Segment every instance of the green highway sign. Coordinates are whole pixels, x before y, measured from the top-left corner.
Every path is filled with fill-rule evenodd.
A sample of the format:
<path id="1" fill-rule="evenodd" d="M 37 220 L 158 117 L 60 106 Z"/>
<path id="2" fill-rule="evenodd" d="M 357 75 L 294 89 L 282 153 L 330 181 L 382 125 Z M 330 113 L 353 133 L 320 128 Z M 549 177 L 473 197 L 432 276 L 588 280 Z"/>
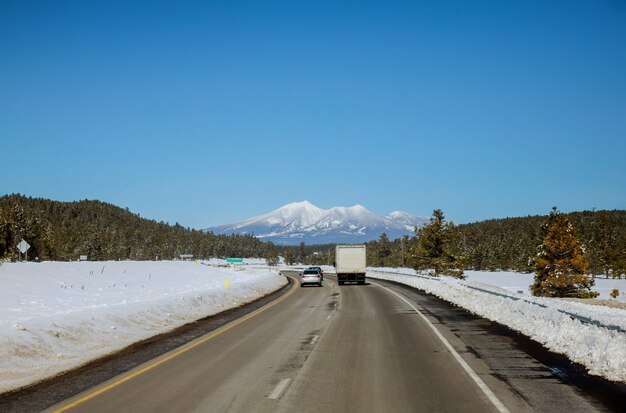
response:
<path id="1" fill-rule="evenodd" d="M 243 259 L 241 258 L 228 258 L 227 261 L 227 263 L 243 263 Z"/>

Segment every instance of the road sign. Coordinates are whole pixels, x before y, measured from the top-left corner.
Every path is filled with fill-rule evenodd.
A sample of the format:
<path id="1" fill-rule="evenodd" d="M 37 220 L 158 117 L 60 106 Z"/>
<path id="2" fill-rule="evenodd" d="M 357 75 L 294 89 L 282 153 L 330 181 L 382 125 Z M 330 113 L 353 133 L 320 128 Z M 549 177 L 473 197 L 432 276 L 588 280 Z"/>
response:
<path id="1" fill-rule="evenodd" d="M 26 241 L 22 239 L 22 241 L 17 245 L 17 249 L 22 253 L 26 253 L 30 247 L 30 246 Z"/>
<path id="2" fill-rule="evenodd" d="M 227 263 L 243 263 L 243 259 L 241 258 L 227 258 Z"/>

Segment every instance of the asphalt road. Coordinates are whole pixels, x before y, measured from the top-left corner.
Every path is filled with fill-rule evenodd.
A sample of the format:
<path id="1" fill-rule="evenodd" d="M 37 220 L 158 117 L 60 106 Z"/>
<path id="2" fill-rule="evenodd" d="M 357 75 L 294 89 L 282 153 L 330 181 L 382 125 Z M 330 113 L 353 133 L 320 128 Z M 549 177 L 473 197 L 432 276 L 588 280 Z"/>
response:
<path id="1" fill-rule="evenodd" d="M 424 309 L 425 303 L 409 289 L 377 281 L 364 286 L 350 285 L 339 287 L 332 276 L 325 276 L 324 287 L 296 287 L 267 308 L 250 314 L 186 345 L 161 356 L 53 407 L 48 411 L 93 412 L 318 412 L 476 412 L 511 411 L 601 411 L 605 406 L 590 399 L 578 388 L 567 383 L 557 372 L 514 381 L 521 371 L 539 372 L 541 363 L 503 339 L 494 338 L 477 327 L 466 328 L 441 321 L 446 315 Z"/>

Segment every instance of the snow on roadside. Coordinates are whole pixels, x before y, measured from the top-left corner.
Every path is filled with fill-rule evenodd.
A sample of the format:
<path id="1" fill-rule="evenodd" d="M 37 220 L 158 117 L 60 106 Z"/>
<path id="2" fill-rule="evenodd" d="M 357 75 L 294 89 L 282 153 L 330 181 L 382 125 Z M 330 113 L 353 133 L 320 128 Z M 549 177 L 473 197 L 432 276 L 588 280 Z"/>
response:
<path id="1" fill-rule="evenodd" d="M 198 319 L 244 304 L 278 289 L 286 284 L 286 279 L 275 272 L 250 268 L 240 271 L 224 268 L 215 268 L 205 263 L 174 261 L 143 262 L 131 261 L 110 261 L 106 262 L 74 262 L 6 263 L 0 266 L 0 392 L 12 390 L 60 373 L 149 337 L 165 332 Z"/>
<path id="2" fill-rule="evenodd" d="M 530 273 L 522 273 L 510 271 L 497 271 L 493 272 L 485 271 L 474 271 L 468 270 L 464 272 L 468 280 L 498 286 L 506 289 L 513 293 L 520 291 L 527 295 L 530 295 L 530 287 L 534 279 L 534 274 Z M 626 279 L 614 279 L 597 276 L 595 279 L 595 285 L 592 289 L 600 294 L 598 299 L 610 299 L 610 291 L 617 288 L 621 293 L 616 300 L 626 303 Z"/>
<path id="3" fill-rule="evenodd" d="M 418 275 L 411 269 L 380 269 L 368 268 L 367 277 L 396 281 L 425 291 L 466 309 L 481 316 L 505 325 L 526 335 L 539 342 L 551 350 L 566 355 L 572 360 L 586 366 L 591 374 L 600 375 L 614 381 L 626 382 L 626 333 L 617 331 L 581 322 L 558 310 L 569 311 L 598 321 L 607 325 L 616 325 L 626 331 L 626 310 L 617 309 L 563 301 L 555 299 L 524 296 L 518 296 L 518 301 L 505 296 L 514 294 L 504 289 L 470 281 L 465 281 L 444 277 L 437 278 Z M 496 295 L 474 289 L 479 288 L 501 294 Z"/>

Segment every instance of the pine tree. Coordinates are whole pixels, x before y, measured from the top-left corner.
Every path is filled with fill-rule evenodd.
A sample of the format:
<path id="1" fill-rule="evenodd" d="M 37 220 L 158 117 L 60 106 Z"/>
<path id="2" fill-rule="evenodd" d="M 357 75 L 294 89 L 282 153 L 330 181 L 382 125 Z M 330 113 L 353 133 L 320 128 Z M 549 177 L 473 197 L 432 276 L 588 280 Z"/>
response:
<path id="1" fill-rule="evenodd" d="M 293 265 L 295 261 L 294 262 L 295 255 L 291 249 L 285 249 L 284 254 L 284 260 L 286 265 Z"/>
<path id="2" fill-rule="evenodd" d="M 265 249 L 265 255 L 266 261 L 268 266 L 277 266 L 279 261 L 279 250 L 271 241 L 266 244 Z"/>
<path id="3" fill-rule="evenodd" d="M 335 257 L 336 251 L 335 253 L 335 248 L 329 248 L 328 253 L 328 257 L 326 263 L 328 265 L 335 266 Z"/>
<path id="4" fill-rule="evenodd" d="M 390 263 L 390 257 L 392 254 L 392 245 L 386 233 L 382 233 L 377 241 L 373 241 L 369 243 L 368 248 L 368 257 L 369 265 L 376 267 L 384 267 L 394 265 Z"/>
<path id="5" fill-rule="evenodd" d="M 411 250 L 411 254 L 417 270 L 421 270 L 425 269 L 432 270 L 436 276 L 443 274 L 460 278 L 464 278 L 461 260 L 459 255 L 454 251 L 458 236 L 456 227 L 453 223 L 444 221 L 445 216 L 441 210 L 435 209 L 428 225 L 417 230 L 416 234 L 417 238 L 417 242 Z"/>
<path id="6" fill-rule="evenodd" d="M 302 263 L 303 262 L 306 255 L 305 252 L 305 243 L 300 241 L 299 248 L 298 262 Z"/>
<path id="7" fill-rule="evenodd" d="M 578 239 L 572 224 L 554 207 L 551 212 L 547 222 L 542 225 L 543 242 L 538 248 L 538 253 L 534 259 L 535 269 L 535 279 L 531 289 L 532 293 L 537 296 L 590 298 L 597 297 L 598 293 L 591 291 L 595 279 L 588 275 L 588 265 L 585 255 L 584 247 Z"/>

